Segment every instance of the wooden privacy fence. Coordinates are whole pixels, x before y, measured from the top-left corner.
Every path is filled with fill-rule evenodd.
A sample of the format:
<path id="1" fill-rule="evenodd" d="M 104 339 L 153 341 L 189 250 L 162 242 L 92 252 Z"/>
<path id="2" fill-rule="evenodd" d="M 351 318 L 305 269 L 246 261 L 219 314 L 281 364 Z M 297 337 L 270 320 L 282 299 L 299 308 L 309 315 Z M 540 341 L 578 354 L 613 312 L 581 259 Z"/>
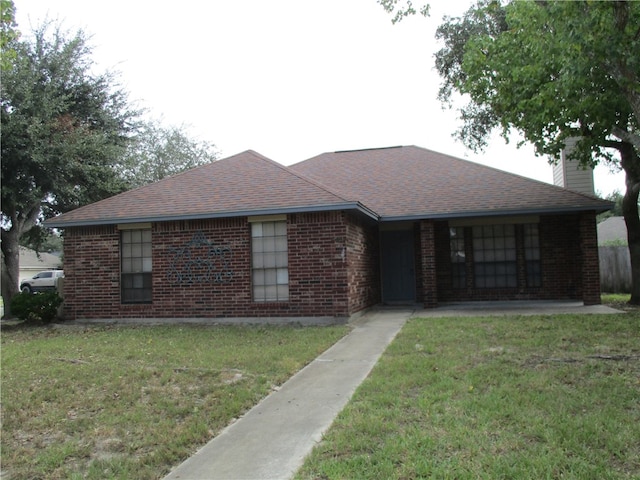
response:
<path id="1" fill-rule="evenodd" d="M 601 285 L 602 292 L 613 293 L 629 293 L 631 290 L 631 273 L 630 254 L 627 246 L 599 246 L 599 258 Z"/>

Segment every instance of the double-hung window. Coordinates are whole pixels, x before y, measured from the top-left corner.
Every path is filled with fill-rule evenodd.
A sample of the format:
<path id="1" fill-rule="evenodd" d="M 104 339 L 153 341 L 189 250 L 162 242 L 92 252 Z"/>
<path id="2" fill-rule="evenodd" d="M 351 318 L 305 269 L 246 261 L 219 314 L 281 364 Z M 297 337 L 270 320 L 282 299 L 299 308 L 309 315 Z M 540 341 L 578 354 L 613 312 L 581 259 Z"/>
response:
<path id="1" fill-rule="evenodd" d="M 475 277 L 475 284 L 477 288 L 500 288 L 517 286 L 517 266 L 515 225 L 484 225 L 473 227 L 473 246 Z"/>
<path id="2" fill-rule="evenodd" d="M 287 246 L 287 227 L 286 220 L 279 220 L 275 221 L 260 221 L 251 223 L 252 273 L 253 300 L 257 302 L 280 302 L 289 300 L 288 250 Z"/>
<path id="3" fill-rule="evenodd" d="M 152 266 L 151 229 L 126 229 L 121 231 L 121 299 L 122 303 L 151 303 L 152 299 Z"/>
<path id="4" fill-rule="evenodd" d="M 459 289 L 472 284 L 474 288 L 487 289 L 525 287 L 540 287 L 542 283 L 541 257 L 539 227 L 537 223 L 514 223 L 512 224 L 496 224 L 461 226 L 454 225 L 449 228 L 449 245 L 453 288 Z M 465 250 L 465 238 L 470 243 Z"/>

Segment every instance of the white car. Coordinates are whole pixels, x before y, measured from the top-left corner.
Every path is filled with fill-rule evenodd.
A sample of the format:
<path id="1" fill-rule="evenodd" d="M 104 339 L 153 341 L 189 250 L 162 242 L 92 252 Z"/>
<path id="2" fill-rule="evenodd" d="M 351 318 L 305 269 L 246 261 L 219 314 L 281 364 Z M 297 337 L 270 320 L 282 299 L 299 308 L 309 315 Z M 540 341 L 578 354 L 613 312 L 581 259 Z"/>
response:
<path id="1" fill-rule="evenodd" d="M 24 293 L 34 293 L 48 291 L 54 291 L 56 290 L 59 278 L 64 277 L 64 270 L 48 270 L 37 273 L 32 279 L 22 280 L 20 284 L 20 290 Z"/>

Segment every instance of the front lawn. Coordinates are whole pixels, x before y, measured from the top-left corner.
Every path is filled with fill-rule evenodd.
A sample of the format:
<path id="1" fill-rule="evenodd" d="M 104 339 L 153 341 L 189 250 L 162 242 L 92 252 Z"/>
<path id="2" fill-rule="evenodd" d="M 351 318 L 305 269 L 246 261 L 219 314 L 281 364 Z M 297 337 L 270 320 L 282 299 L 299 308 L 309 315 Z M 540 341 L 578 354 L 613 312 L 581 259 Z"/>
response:
<path id="1" fill-rule="evenodd" d="M 1 417 L 2 421 L 2 472 L 12 479 L 157 479 L 194 452 L 220 430 L 346 334 L 349 327 L 204 327 L 188 326 L 83 328 L 66 326 L 32 328 L 21 326 L 2 329 Z"/>
<path id="2" fill-rule="evenodd" d="M 574 315 L 519 317 L 414 319 L 407 323 L 297 475 L 297 479 L 516 479 L 638 479 L 640 473 L 640 313 L 616 315 Z"/>

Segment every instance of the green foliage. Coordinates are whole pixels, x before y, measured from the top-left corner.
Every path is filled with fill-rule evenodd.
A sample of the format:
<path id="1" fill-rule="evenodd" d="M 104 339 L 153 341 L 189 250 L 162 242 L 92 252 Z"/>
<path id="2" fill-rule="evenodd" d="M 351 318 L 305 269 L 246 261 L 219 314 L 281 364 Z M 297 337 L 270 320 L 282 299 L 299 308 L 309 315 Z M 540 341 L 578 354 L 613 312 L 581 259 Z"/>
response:
<path id="1" fill-rule="evenodd" d="M 597 221 L 600 222 L 608 218 L 615 216 L 622 216 L 623 214 L 622 205 L 624 196 L 620 192 L 616 190 L 605 197 L 605 199 L 614 202 L 614 206 L 612 210 L 602 213 L 597 216 Z"/>
<path id="2" fill-rule="evenodd" d="M 16 58 L 16 52 L 11 43 L 19 38 L 20 32 L 16 29 L 15 16 L 15 6 L 13 0 L 0 0 L 0 49 L 1 53 L 0 66 L 3 72 L 11 66 L 11 62 Z"/>
<path id="3" fill-rule="evenodd" d="M 379 4 L 383 7 L 386 12 L 393 15 L 392 23 L 397 23 L 409 16 L 415 15 L 417 12 L 413 4 L 412 0 L 377 0 Z M 419 13 L 424 16 L 429 16 L 429 4 L 424 4 L 419 7 Z"/>
<path id="4" fill-rule="evenodd" d="M 601 296 L 601 300 L 603 304 L 610 306 L 614 308 L 619 309 L 626 307 L 630 299 L 630 294 L 612 293 L 603 293 Z"/>
<path id="5" fill-rule="evenodd" d="M 477 150 L 485 146 L 489 133 L 495 128 L 500 128 L 506 137 L 513 127 L 534 145 L 539 154 L 557 158 L 568 137 L 581 137 L 573 157 L 588 166 L 600 161 L 617 163 L 618 159 L 609 148 L 620 148 L 622 143 L 640 145 L 638 111 L 633 110 L 640 97 L 638 86 L 640 66 L 637 53 L 640 49 L 637 27 L 640 21 L 640 4 L 633 2 L 510 2 L 505 5 L 495 0 L 482 0 L 461 18 L 449 18 L 438 28 L 437 37 L 445 41 L 445 47 L 436 54 L 436 66 L 444 81 L 438 96 L 446 103 L 454 91 L 466 96 L 470 102 L 460 111 L 464 124 L 457 134 L 472 148 Z"/>
<path id="6" fill-rule="evenodd" d="M 599 246 L 606 247 L 611 247 L 628 246 L 628 241 L 625 239 L 614 239 L 616 240 L 611 240 L 602 242 Z"/>
<path id="7" fill-rule="evenodd" d="M 38 252 L 45 252 L 49 253 L 54 252 L 62 252 L 63 248 L 63 238 L 58 234 L 50 231 L 50 229 L 44 228 L 40 225 L 36 225 L 22 236 L 20 240 L 20 245 L 35 251 Z"/>
<path id="8" fill-rule="evenodd" d="M 125 166 L 122 175 L 128 186 L 132 188 L 155 182 L 164 178 L 181 172 L 216 160 L 218 155 L 214 145 L 190 137 L 185 127 L 163 127 L 158 121 L 147 121 L 138 130 L 127 150 L 124 162 Z"/>
<path id="9" fill-rule="evenodd" d="M 118 88 L 113 73 L 95 74 L 86 35 L 81 30 L 72 35 L 46 23 L 11 44 L 16 53 L 9 67 L 2 72 L 0 113 L 2 130 L 1 163 L 2 250 L 4 263 L 2 288 L 5 300 L 18 291 L 18 245 L 20 238 L 43 220 L 122 191 L 128 186 L 121 177 L 123 155 L 135 129 L 138 113 L 128 107 L 126 94 Z"/>
<path id="10" fill-rule="evenodd" d="M 11 300 L 11 313 L 21 320 L 34 323 L 49 323 L 56 319 L 58 307 L 62 304 L 63 300 L 56 292 L 36 293 L 38 294 L 22 293 L 13 296 Z"/>
<path id="11" fill-rule="evenodd" d="M 46 24 L 34 30 L 31 37 L 16 44 L 17 57 L 9 71 L 2 75 L 2 215 L 14 228 L 26 223 L 24 231 L 32 227 L 39 215 L 47 218 L 123 190 L 125 186 L 118 176 L 118 164 L 127 145 L 136 113 L 127 108 L 125 93 L 114 88 L 115 80 L 112 74 L 96 75 L 92 73 L 91 49 L 83 32 L 79 31 L 72 36 Z"/>
<path id="12" fill-rule="evenodd" d="M 468 102 L 460 111 L 463 124 L 457 133 L 467 146 L 475 150 L 484 148 L 491 132 L 497 128 L 507 140 L 512 129 L 519 131 L 525 140 L 534 146 L 537 153 L 558 160 L 568 139 L 576 138 L 576 145 L 567 156 L 586 167 L 604 163 L 613 169 L 621 168 L 625 171 L 627 190 L 621 203 L 629 236 L 632 270 L 640 273 L 640 218 L 637 213 L 640 185 L 640 41 L 640 2 L 548 1 L 520 1 L 480 0 L 460 18 L 446 18 L 435 34 L 445 45 L 436 55 L 436 67 L 443 80 L 439 95 L 442 102 L 449 103 L 454 93 L 462 95 Z M 631 303 L 640 304 L 640 282 L 633 282 Z"/>

